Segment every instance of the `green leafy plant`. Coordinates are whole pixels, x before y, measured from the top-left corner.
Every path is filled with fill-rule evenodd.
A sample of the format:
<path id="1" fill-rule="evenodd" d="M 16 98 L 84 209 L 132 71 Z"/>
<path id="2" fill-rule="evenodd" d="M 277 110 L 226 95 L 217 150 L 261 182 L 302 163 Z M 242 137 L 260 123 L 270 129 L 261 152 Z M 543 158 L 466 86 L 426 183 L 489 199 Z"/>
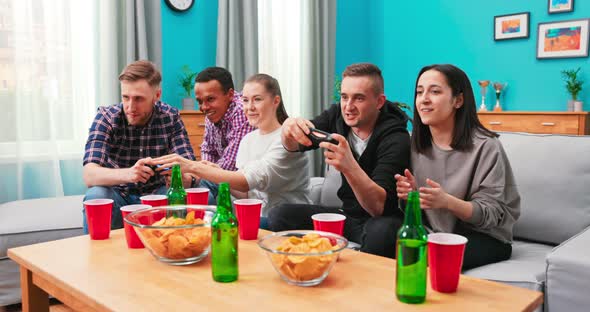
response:
<path id="1" fill-rule="evenodd" d="M 340 77 L 336 76 L 338 77 L 335 77 L 334 82 L 333 99 L 334 103 L 340 103 L 340 98 L 341 82 L 342 82 Z"/>
<path id="2" fill-rule="evenodd" d="M 582 89 L 583 81 L 579 79 L 579 73 L 581 69 L 579 66 L 577 69 L 566 70 L 562 70 L 561 73 L 566 84 L 565 85 L 566 90 L 571 94 L 572 100 L 576 101 L 579 93 Z"/>
<path id="3" fill-rule="evenodd" d="M 197 73 L 192 71 L 188 65 L 184 65 L 182 68 L 182 72 L 183 73 L 178 76 L 178 81 L 179 85 L 183 88 L 184 92 L 180 95 L 187 97 L 191 97 L 191 93 L 193 89 L 194 85 L 194 79 L 197 74 Z"/>

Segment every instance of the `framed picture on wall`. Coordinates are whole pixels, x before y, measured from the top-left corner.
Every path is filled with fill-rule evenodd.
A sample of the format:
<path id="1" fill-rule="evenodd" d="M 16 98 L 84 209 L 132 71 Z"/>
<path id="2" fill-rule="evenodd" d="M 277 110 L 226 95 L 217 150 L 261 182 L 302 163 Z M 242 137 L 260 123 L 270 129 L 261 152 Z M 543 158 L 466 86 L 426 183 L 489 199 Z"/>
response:
<path id="1" fill-rule="evenodd" d="M 573 11 L 574 7 L 574 0 L 548 0 L 548 14 L 557 13 L 569 12 Z"/>
<path id="2" fill-rule="evenodd" d="M 589 29 L 590 19 L 579 19 L 573 20 L 545 23 L 538 23 L 537 59 L 552 58 L 564 58 L 587 57 L 588 53 Z"/>
<path id="3" fill-rule="evenodd" d="M 523 12 L 514 14 L 495 16 L 494 19 L 494 41 L 502 40 L 524 38 L 529 38 L 529 28 L 530 12 Z"/>

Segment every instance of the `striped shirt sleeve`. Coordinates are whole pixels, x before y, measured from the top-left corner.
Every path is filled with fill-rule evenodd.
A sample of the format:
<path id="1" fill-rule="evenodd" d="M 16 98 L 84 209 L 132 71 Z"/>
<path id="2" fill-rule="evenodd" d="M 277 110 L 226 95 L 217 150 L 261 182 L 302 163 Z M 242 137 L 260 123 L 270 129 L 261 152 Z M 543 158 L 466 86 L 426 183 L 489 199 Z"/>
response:
<path id="1" fill-rule="evenodd" d="M 205 132 L 203 137 L 203 141 L 201 145 L 201 159 L 204 160 L 215 163 L 217 159 L 216 158 L 212 153 L 215 150 L 209 141 L 212 137 L 210 121 L 206 118 L 205 125 Z"/>
<path id="2" fill-rule="evenodd" d="M 228 170 L 235 171 L 236 169 L 235 165 L 237 153 L 239 148 L 240 143 L 243 137 L 254 129 L 248 122 L 245 116 L 242 111 L 237 111 L 232 121 L 233 125 L 232 129 L 228 132 L 227 137 L 228 144 L 224 150 L 223 156 L 216 162 L 222 169 Z"/>

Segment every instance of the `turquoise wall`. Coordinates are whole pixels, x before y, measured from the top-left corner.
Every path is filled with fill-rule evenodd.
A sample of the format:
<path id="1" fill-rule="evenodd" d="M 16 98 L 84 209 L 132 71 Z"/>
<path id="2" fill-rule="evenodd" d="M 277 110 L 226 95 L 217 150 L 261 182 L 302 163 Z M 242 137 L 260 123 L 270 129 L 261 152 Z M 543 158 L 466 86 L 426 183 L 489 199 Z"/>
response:
<path id="1" fill-rule="evenodd" d="M 476 98 L 480 99 L 478 80 L 487 80 L 509 82 L 502 104 L 506 110 L 535 111 L 565 111 L 569 96 L 566 91 L 560 74 L 560 70 L 582 67 L 583 78 L 586 82 L 580 98 L 585 104 L 585 110 L 590 110 L 590 67 L 588 58 L 552 59 L 537 60 L 536 55 L 537 23 L 584 18 L 590 18 L 590 1 L 576 1 L 574 13 L 547 14 L 547 1 L 531 1 L 415 0 L 413 1 L 383 1 L 384 22 L 383 37 L 362 40 L 382 40 L 384 48 L 384 59 L 375 58 L 376 62 L 383 62 L 383 70 L 386 83 L 386 94 L 391 98 L 413 104 L 413 90 L 416 76 L 422 66 L 434 63 L 452 63 L 463 69 L 470 78 L 476 94 Z M 495 42 L 493 38 L 493 16 L 530 11 L 530 37 L 526 39 L 507 40 Z M 492 89 L 488 87 L 487 101 L 491 109 L 495 96 Z"/>
<path id="2" fill-rule="evenodd" d="M 180 13 L 173 11 L 161 0 L 162 22 L 162 72 L 163 80 L 162 85 L 163 89 L 162 100 L 167 103 L 178 108 L 182 106 L 183 90 L 177 82 L 177 77 L 181 72 L 183 64 L 189 65 L 194 72 L 198 72 L 207 67 L 215 65 L 216 56 L 218 0 L 197 0 L 194 5 L 188 12 Z"/>
<path id="3" fill-rule="evenodd" d="M 338 76 L 342 73 L 346 66 L 353 63 L 366 62 L 370 62 L 382 67 L 383 65 L 383 51 L 384 47 L 382 38 L 384 34 L 383 4 L 383 0 L 367 0 L 363 1 L 353 0 L 337 0 L 336 29 L 336 47 L 335 72 Z"/>

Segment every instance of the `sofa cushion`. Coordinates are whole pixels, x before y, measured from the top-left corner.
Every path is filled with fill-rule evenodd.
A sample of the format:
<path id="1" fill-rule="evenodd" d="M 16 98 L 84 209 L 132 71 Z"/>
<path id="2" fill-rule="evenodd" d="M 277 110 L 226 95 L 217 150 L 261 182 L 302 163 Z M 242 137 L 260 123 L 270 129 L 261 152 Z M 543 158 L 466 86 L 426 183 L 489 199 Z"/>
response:
<path id="1" fill-rule="evenodd" d="M 6 252 L 8 248 L 48 241 L 82 234 L 82 202 L 83 196 L 67 196 L 63 197 L 23 200 L 10 202 L 0 205 L 0 259 L 6 258 Z"/>
<path id="2" fill-rule="evenodd" d="M 331 166 L 326 165 L 325 177 L 321 192 L 320 200 L 319 204 L 323 206 L 330 207 L 342 207 L 342 202 L 337 195 L 338 190 L 342 184 L 342 180 L 341 173 Z"/>
<path id="3" fill-rule="evenodd" d="M 500 133 L 500 138 L 511 164 L 521 197 L 521 216 L 515 225 L 514 232 L 515 237 L 535 241 L 551 243 L 557 245 L 579 232 L 590 225 L 590 193 L 588 189 L 590 180 L 590 136 L 541 135 L 518 133 Z"/>
<path id="4" fill-rule="evenodd" d="M 324 178 L 322 177 L 312 177 L 310 180 L 310 198 L 313 204 L 319 204 L 320 202 L 322 187 L 324 182 Z"/>
<path id="5" fill-rule="evenodd" d="M 542 292 L 544 287 L 544 278 L 546 267 L 545 259 L 546 255 L 550 253 L 553 247 L 548 245 L 542 244 L 518 241 L 514 241 L 512 255 L 509 260 L 483 266 L 463 272 L 464 274 L 475 277 L 495 281 Z"/>

